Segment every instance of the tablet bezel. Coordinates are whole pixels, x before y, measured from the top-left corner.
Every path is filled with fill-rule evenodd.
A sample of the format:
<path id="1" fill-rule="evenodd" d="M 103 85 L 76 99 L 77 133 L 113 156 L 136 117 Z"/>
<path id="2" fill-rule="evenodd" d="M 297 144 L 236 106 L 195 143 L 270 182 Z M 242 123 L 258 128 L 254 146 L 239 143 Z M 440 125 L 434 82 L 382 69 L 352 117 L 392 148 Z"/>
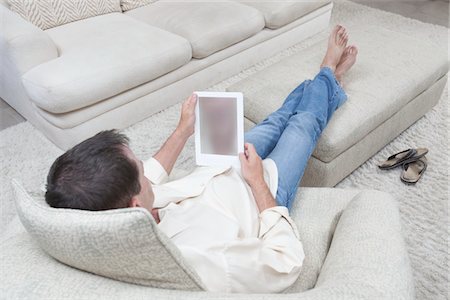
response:
<path id="1" fill-rule="evenodd" d="M 243 94 L 238 92 L 194 92 L 197 96 L 197 101 L 195 111 L 196 116 L 195 129 L 195 142 L 196 164 L 200 166 L 220 166 L 229 165 L 239 169 L 240 167 L 239 155 L 227 155 L 209 154 L 201 153 L 201 131 L 200 127 L 201 121 L 199 117 L 200 115 L 199 111 L 200 99 L 205 97 L 214 98 L 231 98 L 236 99 L 237 127 L 236 125 L 237 131 L 236 133 L 237 137 L 237 153 L 240 153 L 244 151 L 244 125 L 243 102 Z"/>

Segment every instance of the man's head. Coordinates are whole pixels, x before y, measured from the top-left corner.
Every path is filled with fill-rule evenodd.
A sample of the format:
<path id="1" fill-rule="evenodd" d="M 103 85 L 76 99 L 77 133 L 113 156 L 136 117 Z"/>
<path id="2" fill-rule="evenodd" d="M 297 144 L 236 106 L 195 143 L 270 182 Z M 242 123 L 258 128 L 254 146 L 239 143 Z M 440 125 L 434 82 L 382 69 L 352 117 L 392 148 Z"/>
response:
<path id="1" fill-rule="evenodd" d="M 114 130 L 101 132 L 75 146 L 59 157 L 52 165 L 47 178 L 47 190 L 44 198 L 50 206 L 58 208 L 68 208 L 88 210 L 103 210 L 130 207 L 142 207 L 151 211 L 154 198 L 149 180 L 144 175 L 143 164 L 128 147 L 128 138 Z"/>

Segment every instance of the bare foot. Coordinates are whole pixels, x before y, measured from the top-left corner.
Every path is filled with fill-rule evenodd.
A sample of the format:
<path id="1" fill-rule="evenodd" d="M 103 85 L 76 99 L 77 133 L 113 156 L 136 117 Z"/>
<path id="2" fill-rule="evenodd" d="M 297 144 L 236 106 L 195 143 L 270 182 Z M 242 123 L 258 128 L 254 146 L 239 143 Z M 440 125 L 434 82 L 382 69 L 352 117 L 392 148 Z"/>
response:
<path id="1" fill-rule="evenodd" d="M 345 50 L 337 66 L 335 71 L 335 75 L 338 81 L 342 83 L 342 79 L 346 72 L 348 72 L 351 67 L 353 66 L 356 61 L 356 56 L 357 58 L 358 51 L 357 47 L 352 45 L 345 48 Z"/>
<path id="2" fill-rule="evenodd" d="M 345 49 L 348 39 L 348 34 L 345 28 L 341 25 L 337 25 L 332 31 L 329 38 L 328 46 L 326 54 L 320 67 L 328 67 L 334 72 L 336 68 Z"/>

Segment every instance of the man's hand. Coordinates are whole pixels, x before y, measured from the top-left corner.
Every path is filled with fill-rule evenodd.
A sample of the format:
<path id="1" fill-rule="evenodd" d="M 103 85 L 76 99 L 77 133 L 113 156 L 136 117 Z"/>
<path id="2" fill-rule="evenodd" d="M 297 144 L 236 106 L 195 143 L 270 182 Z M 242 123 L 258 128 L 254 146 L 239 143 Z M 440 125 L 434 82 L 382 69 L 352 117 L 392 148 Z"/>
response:
<path id="1" fill-rule="evenodd" d="M 194 133 L 195 127 L 195 108 L 197 100 L 197 96 L 193 93 L 182 105 L 181 117 L 178 125 L 176 129 L 166 141 L 159 151 L 153 157 L 161 164 L 169 175 L 171 171 L 188 138 Z"/>
<path id="2" fill-rule="evenodd" d="M 177 127 L 177 131 L 184 137 L 187 138 L 191 136 L 194 132 L 195 130 L 195 109 L 197 100 L 197 96 L 196 94 L 192 94 L 189 98 L 184 101 L 182 105 L 181 115 L 179 123 Z"/>
<path id="3" fill-rule="evenodd" d="M 270 190 L 266 183 L 264 179 L 263 167 L 261 159 L 252 144 L 246 143 L 245 146 L 244 153 L 240 153 L 239 156 L 241 164 L 241 168 L 242 174 L 244 178 L 250 187 L 260 212 L 277 205 L 275 200 L 271 194 Z"/>
<path id="4" fill-rule="evenodd" d="M 244 153 L 240 153 L 239 155 L 241 166 L 242 174 L 247 183 L 252 187 L 253 186 L 264 182 L 263 168 L 261 159 L 257 153 L 253 145 L 249 143 L 245 143 L 244 148 Z"/>

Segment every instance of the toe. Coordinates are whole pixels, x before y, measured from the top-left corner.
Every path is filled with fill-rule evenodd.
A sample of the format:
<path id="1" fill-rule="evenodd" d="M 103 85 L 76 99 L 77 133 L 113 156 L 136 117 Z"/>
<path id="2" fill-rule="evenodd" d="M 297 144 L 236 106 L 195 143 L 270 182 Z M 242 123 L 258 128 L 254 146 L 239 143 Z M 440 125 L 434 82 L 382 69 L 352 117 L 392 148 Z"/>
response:
<path id="1" fill-rule="evenodd" d="M 346 54 L 350 54 L 352 51 L 352 46 L 347 46 L 344 52 Z"/>
<path id="2" fill-rule="evenodd" d="M 331 36 L 337 36 L 341 28 L 341 27 L 340 25 L 336 25 L 333 29 L 331 33 Z"/>
<path id="3" fill-rule="evenodd" d="M 348 41 L 348 37 L 347 35 L 343 35 L 340 40 L 340 45 L 343 46 L 341 45 L 346 45 L 347 41 Z"/>
<path id="4" fill-rule="evenodd" d="M 336 41 L 339 43 L 340 43 L 344 36 L 342 32 L 343 31 L 339 31 L 337 35 Z"/>

